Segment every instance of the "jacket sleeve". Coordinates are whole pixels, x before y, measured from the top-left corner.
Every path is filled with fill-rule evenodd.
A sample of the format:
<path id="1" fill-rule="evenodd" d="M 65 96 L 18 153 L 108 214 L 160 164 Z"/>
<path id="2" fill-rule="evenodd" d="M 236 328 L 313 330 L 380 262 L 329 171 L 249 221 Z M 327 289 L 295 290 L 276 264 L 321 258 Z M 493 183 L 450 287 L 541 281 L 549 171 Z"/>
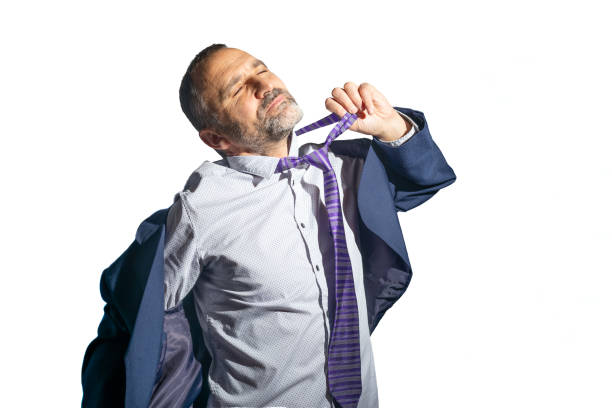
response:
<path id="1" fill-rule="evenodd" d="M 389 180 L 389 184 L 397 211 L 407 211 L 423 203 L 432 197 L 439 190 L 453 183 L 456 179 L 453 169 L 447 164 L 446 160 L 437 145 L 433 140 L 430 134 L 427 122 L 423 113 L 419 111 L 407 108 L 393 107 L 399 111 L 407 115 L 418 125 L 419 130 L 399 146 L 394 146 L 373 138 L 372 145 L 385 167 Z"/>
<path id="2" fill-rule="evenodd" d="M 109 282 L 117 265 L 125 255 L 125 252 L 117 261 L 103 272 L 100 284 L 101 296 L 106 303 L 102 320 L 98 328 L 97 337 L 87 346 L 82 367 L 81 378 L 83 392 L 82 407 L 123 407 L 125 398 L 125 371 L 124 358 L 129 342 L 129 334 L 121 317 L 112 303 Z"/>

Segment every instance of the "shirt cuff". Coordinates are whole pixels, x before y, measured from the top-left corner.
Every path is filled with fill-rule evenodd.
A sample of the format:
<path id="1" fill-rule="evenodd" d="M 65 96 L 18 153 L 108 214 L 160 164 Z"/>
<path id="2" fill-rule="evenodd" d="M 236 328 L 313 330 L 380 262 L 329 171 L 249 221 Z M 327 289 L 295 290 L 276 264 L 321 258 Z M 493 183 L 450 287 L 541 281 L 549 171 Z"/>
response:
<path id="1" fill-rule="evenodd" d="M 408 116 L 402 112 L 396 109 L 397 112 L 404 118 L 410 122 L 412 126 L 410 131 L 405 135 L 398 139 L 393 141 L 385 141 L 378 139 L 380 142 L 385 143 L 393 147 L 397 147 L 401 145 L 409 139 L 414 134 L 419 131 L 418 125 Z"/>

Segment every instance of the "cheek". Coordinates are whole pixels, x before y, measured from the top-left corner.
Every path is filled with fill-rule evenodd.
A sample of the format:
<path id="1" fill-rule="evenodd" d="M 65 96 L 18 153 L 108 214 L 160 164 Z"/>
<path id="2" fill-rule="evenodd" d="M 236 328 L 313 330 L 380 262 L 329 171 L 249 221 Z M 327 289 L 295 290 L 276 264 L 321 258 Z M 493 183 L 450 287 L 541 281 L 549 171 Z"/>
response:
<path id="1" fill-rule="evenodd" d="M 238 101 L 234 106 L 232 110 L 232 116 L 235 122 L 239 123 L 243 127 L 249 127 L 255 122 L 259 122 L 259 116 L 257 110 L 257 106 L 250 101 L 249 102 L 243 101 Z"/>
<path id="2" fill-rule="evenodd" d="M 237 107 L 237 114 L 242 118 L 251 118 L 257 116 L 259 108 L 261 110 L 261 101 L 255 100 L 251 98 L 247 101 L 241 101 Z"/>

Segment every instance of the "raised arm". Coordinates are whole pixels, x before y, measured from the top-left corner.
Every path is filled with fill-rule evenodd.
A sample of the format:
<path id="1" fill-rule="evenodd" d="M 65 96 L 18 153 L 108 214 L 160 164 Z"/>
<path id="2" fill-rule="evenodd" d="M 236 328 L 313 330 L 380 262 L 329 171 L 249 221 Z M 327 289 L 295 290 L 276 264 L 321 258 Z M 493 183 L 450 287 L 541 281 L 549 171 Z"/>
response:
<path id="1" fill-rule="evenodd" d="M 426 119 L 422 112 L 408 108 L 394 107 L 398 111 L 410 117 L 418 127 L 417 131 L 402 144 L 395 146 L 373 137 L 372 146 L 380 158 L 386 170 L 397 211 L 407 211 L 425 202 L 441 189 L 453 183 L 456 179 L 454 171 L 448 164 L 439 148 L 431 137 Z"/>

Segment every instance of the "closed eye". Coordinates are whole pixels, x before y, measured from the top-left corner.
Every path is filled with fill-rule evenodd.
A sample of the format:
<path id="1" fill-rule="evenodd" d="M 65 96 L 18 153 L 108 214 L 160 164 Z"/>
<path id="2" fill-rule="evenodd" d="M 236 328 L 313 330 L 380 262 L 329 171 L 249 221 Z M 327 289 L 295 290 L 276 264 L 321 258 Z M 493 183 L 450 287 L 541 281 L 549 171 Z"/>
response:
<path id="1" fill-rule="evenodd" d="M 235 96 L 239 93 L 242 88 L 242 86 L 239 88 L 238 89 L 234 95 Z M 269 71 L 264 70 L 264 71 L 259 72 L 258 75 Z"/>

